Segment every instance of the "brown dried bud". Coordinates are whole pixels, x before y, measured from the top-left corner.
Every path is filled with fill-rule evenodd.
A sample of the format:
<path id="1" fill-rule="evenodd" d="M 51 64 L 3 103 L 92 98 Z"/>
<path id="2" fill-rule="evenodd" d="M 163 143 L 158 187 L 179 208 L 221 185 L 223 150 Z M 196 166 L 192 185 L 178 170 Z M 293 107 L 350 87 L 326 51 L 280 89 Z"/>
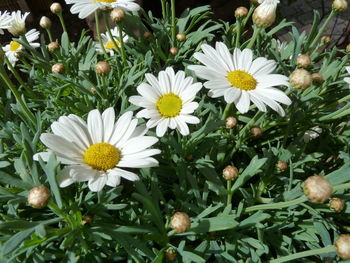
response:
<path id="1" fill-rule="evenodd" d="M 177 49 L 179 48 L 173 47 L 169 49 L 171 50 L 170 51 L 171 55 L 175 56 L 176 55 L 177 55 L 179 50 Z"/>
<path id="2" fill-rule="evenodd" d="M 332 6 L 333 10 L 334 10 L 338 12 L 340 12 L 344 11 L 348 8 L 348 4 L 347 0 L 334 0 L 332 4 Z"/>
<path id="3" fill-rule="evenodd" d="M 58 14 L 62 12 L 62 7 L 60 3 L 54 2 L 56 3 L 53 3 L 50 7 L 51 12 L 55 14 Z"/>
<path id="4" fill-rule="evenodd" d="M 59 74 L 63 72 L 64 70 L 64 64 L 62 63 L 57 63 L 53 65 L 51 70 L 53 74 L 54 73 Z"/>
<path id="5" fill-rule="evenodd" d="M 263 132 L 261 128 L 259 126 L 256 126 L 252 127 L 250 131 L 252 136 L 254 137 L 258 137 L 262 136 Z"/>
<path id="6" fill-rule="evenodd" d="M 228 165 L 230 166 L 226 166 L 223 170 L 222 175 L 223 176 L 225 180 L 231 181 L 237 179 L 239 174 L 239 173 L 238 169 L 234 166 Z"/>
<path id="7" fill-rule="evenodd" d="M 48 17 L 44 16 L 42 17 L 41 18 L 39 24 L 42 28 L 46 29 L 50 29 L 52 24 L 50 19 Z"/>
<path id="8" fill-rule="evenodd" d="M 281 171 L 285 171 L 288 167 L 288 163 L 284 161 L 280 161 L 282 160 L 278 161 L 276 165 L 277 169 Z"/>
<path id="9" fill-rule="evenodd" d="M 310 66 L 311 62 L 311 60 L 310 56 L 305 54 L 302 54 L 298 56 L 297 59 L 296 63 L 298 67 L 302 68 L 306 68 Z"/>
<path id="10" fill-rule="evenodd" d="M 291 84 L 294 88 L 301 89 L 305 89 L 312 85 L 312 79 L 311 75 L 307 70 L 303 69 L 295 69 L 291 74 L 289 78 Z"/>
<path id="11" fill-rule="evenodd" d="M 187 154 L 189 155 L 185 155 L 187 156 L 185 157 L 187 161 L 192 161 L 193 159 L 193 155 L 191 154 Z"/>
<path id="12" fill-rule="evenodd" d="M 60 48 L 60 44 L 57 42 L 52 42 L 48 44 L 48 50 L 51 52 L 53 52 L 59 49 Z"/>
<path id="13" fill-rule="evenodd" d="M 246 17 L 248 13 L 248 9 L 246 7 L 240 6 L 242 7 L 238 7 L 235 11 L 235 13 L 234 13 L 236 18 L 242 18 Z"/>
<path id="14" fill-rule="evenodd" d="M 166 261 L 171 262 L 175 261 L 176 259 L 176 252 L 172 249 L 168 249 L 165 251 L 165 255 Z"/>
<path id="15" fill-rule="evenodd" d="M 318 73 L 314 73 L 310 76 L 312 77 L 312 82 L 316 84 L 322 84 L 324 81 L 323 76 Z"/>
<path id="16" fill-rule="evenodd" d="M 226 121 L 226 125 L 225 123 L 226 128 L 230 129 L 236 126 L 237 124 L 237 119 L 235 117 L 231 116 L 227 118 Z"/>
<path id="17" fill-rule="evenodd" d="M 50 192 L 45 186 L 41 185 L 42 186 L 35 187 L 30 190 L 27 198 L 29 206 L 33 207 L 34 208 L 42 208 L 46 206 L 49 201 L 51 196 Z"/>
<path id="18" fill-rule="evenodd" d="M 90 215 L 85 215 L 82 220 L 82 224 L 85 225 L 91 225 L 92 221 L 93 221 L 93 217 Z"/>
<path id="19" fill-rule="evenodd" d="M 323 45 L 328 44 L 331 40 L 332 39 L 328 36 L 322 36 L 321 38 L 321 42 Z"/>
<path id="20" fill-rule="evenodd" d="M 110 17 L 112 21 L 118 23 L 116 22 L 121 22 L 125 17 L 125 13 L 123 9 L 119 8 L 115 8 L 111 11 L 110 16 Z"/>
<path id="21" fill-rule="evenodd" d="M 148 39 L 148 38 L 152 37 L 152 32 L 148 31 L 144 32 L 143 36 L 144 34 L 144 38 Z"/>
<path id="22" fill-rule="evenodd" d="M 349 43 L 346 47 L 346 52 L 350 53 L 350 45 Z"/>
<path id="23" fill-rule="evenodd" d="M 176 39 L 180 42 L 182 42 L 186 40 L 186 35 L 184 33 L 180 33 L 176 35 Z"/>
<path id="24" fill-rule="evenodd" d="M 185 232 L 190 229 L 191 224 L 189 216 L 186 213 L 182 212 L 177 212 L 172 216 L 170 224 L 172 229 L 176 231 L 176 233 L 181 233 Z"/>
<path id="25" fill-rule="evenodd" d="M 110 64 L 108 62 L 104 61 L 101 61 L 97 63 L 95 67 L 95 72 L 99 75 L 104 76 L 108 74 L 111 70 Z"/>
<path id="26" fill-rule="evenodd" d="M 345 202 L 341 199 L 336 197 L 331 199 L 329 205 L 330 203 L 330 209 L 336 211 L 336 212 L 340 212 L 344 210 L 345 206 Z"/>
<path id="27" fill-rule="evenodd" d="M 339 257 L 340 257 L 345 260 L 349 260 L 350 258 L 350 234 L 342 234 L 336 239 L 335 243 L 336 251 Z"/>
<path id="28" fill-rule="evenodd" d="M 318 203 L 322 203 L 329 199 L 331 197 L 333 190 L 333 188 L 330 182 L 323 176 L 319 176 L 315 175 L 316 176 L 311 176 L 305 180 L 304 185 L 304 193 L 311 202 Z"/>

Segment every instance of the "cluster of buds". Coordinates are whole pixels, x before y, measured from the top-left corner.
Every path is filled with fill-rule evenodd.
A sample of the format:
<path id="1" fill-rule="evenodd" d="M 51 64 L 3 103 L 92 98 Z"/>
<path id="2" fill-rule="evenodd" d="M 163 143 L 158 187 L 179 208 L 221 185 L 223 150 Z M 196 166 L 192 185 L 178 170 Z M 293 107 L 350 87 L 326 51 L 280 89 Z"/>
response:
<path id="1" fill-rule="evenodd" d="M 188 214 L 187 214 L 183 212 L 175 212 L 172 217 L 170 223 L 171 228 L 177 233 L 183 233 L 189 230 L 191 226 L 191 222 L 189 217 Z"/>
<path id="2" fill-rule="evenodd" d="M 234 180 L 238 178 L 239 172 L 237 168 L 237 167 L 230 165 L 226 166 L 223 170 L 222 175 L 223 176 L 225 180 L 230 181 Z"/>
<path id="3" fill-rule="evenodd" d="M 27 197 L 28 205 L 34 208 L 42 208 L 46 207 L 46 206 L 49 201 L 51 197 L 51 193 L 50 192 L 45 186 L 41 185 L 42 186 L 35 187 L 30 190 Z"/>
<path id="4" fill-rule="evenodd" d="M 333 188 L 330 182 L 323 176 L 322 176 L 314 175 L 316 176 L 311 176 L 306 179 L 304 183 L 304 193 L 311 202 L 318 203 L 323 203 L 330 198 L 333 192 Z"/>
<path id="5" fill-rule="evenodd" d="M 312 77 L 309 71 L 308 71 L 304 69 L 295 69 L 291 74 L 289 78 L 291 84 L 294 88 L 301 89 L 305 89 L 311 86 L 312 84 Z"/>

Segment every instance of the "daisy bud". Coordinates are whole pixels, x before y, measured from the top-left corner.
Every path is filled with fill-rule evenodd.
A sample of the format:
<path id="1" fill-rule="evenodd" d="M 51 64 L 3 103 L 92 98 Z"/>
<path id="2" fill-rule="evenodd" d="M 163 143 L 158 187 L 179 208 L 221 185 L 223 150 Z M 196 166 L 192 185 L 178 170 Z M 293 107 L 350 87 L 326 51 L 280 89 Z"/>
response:
<path id="1" fill-rule="evenodd" d="M 119 22 L 120 22 L 124 19 L 125 15 L 125 13 L 123 9 L 119 8 L 115 8 L 111 11 L 110 16 L 112 21 L 116 23 Z"/>
<path id="2" fill-rule="evenodd" d="M 234 166 L 228 165 L 230 166 L 226 166 L 223 170 L 222 174 L 225 180 L 231 181 L 237 179 L 239 174 L 239 173 L 238 169 Z"/>
<path id="3" fill-rule="evenodd" d="M 193 155 L 191 154 L 187 154 L 189 155 L 185 155 L 187 156 L 185 157 L 187 161 L 192 161 L 193 159 Z"/>
<path id="4" fill-rule="evenodd" d="M 328 44 L 331 40 L 332 39 L 328 36 L 322 36 L 321 38 L 321 42 L 323 45 Z"/>
<path id="5" fill-rule="evenodd" d="M 237 125 L 237 119 L 235 117 L 231 116 L 227 118 L 226 121 L 226 125 L 225 123 L 226 128 L 231 129 Z"/>
<path id="6" fill-rule="evenodd" d="M 346 47 L 346 52 L 350 53 L 350 45 L 349 43 Z"/>
<path id="7" fill-rule="evenodd" d="M 149 31 L 145 31 L 147 32 L 144 32 L 143 36 L 144 34 L 144 38 L 148 39 L 148 38 L 152 37 L 152 33 Z"/>
<path id="8" fill-rule="evenodd" d="M 42 186 L 35 187 L 30 190 L 27 198 L 29 206 L 33 207 L 34 208 L 42 208 L 46 206 L 49 201 L 51 196 L 50 192 L 45 186 L 41 185 Z"/>
<path id="9" fill-rule="evenodd" d="M 96 88 L 91 88 L 90 87 L 89 92 L 94 95 L 96 92 L 97 91 Z"/>
<path id="10" fill-rule="evenodd" d="M 176 39 L 180 42 L 182 42 L 186 40 L 186 35 L 184 33 L 180 33 L 176 35 Z"/>
<path id="11" fill-rule="evenodd" d="M 309 55 L 304 54 L 297 56 L 297 60 L 296 62 L 297 66 L 301 68 L 305 68 L 309 67 L 311 63 L 311 59 Z"/>
<path id="12" fill-rule="evenodd" d="M 182 212 L 175 212 L 171 219 L 170 225 L 171 223 L 171 228 L 177 232 L 175 233 L 183 233 L 190 229 L 191 224 L 189 216 L 186 213 Z"/>
<path id="13" fill-rule="evenodd" d="M 304 185 L 304 193 L 311 202 L 318 203 L 322 203 L 329 199 L 331 197 L 333 190 L 333 188 L 330 182 L 323 176 L 319 176 L 315 175 L 316 176 L 311 176 L 305 180 Z"/>
<path id="14" fill-rule="evenodd" d="M 99 75 L 104 76 L 108 75 L 108 74 L 111 70 L 110 64 L 107 62 L 105 61 L 101 61 L 97 63 L 95 67 L 95 72 Z"/>
<path id="15" fill-rule="evenodd" d="M 323 76 L 318 73 L 314 73 L 310 76 L 312 77 L 312 82 L 318 84 L 322 84 L 324 81 Z"/>
<path id="16" fill-rule="evenodd" d="M 85 215 L 82 220 L 82 224 L 85 225 L 91 225 L 92 221 L 93 221 L 93 217 L 90 215 Z"/>
<path id="17" fill-rule="evenodd" d="M 270 26 L 275 22 L 276 16 L 276 11 L 277 5 L 275 4 L 265 4 L 265 2 L 264 2 L 255 9 L 253 15 L 253 23 L 259 27 L 264 28 L 266 28 Z"/>
<path id="18" fill-rule="evenodd" d="M 336 251 L 339 257 L 340 257 L 345 260 L 349 260 L 350 258 L 350 234 L 341 234 L 337 239 L 335 243 Z"/>
<path id="19" fill-rule="evenodd" d="M 303 69 L 297 69 L 293 71 L 289 78 L 291 84 L 294 88 L 301 89 L 305 89 L 312 85 L 312 79 L 311 75 L 307 70 Z"/>
<path id="20" fill-rule="evenodd" d="M 48 44 L 48 50 L 51 52 L 53 52 L 59 49 L 60 47 L 59 43 L 57 42 L 52 42 Z"/>
<path id="21" fill-rule="evenodd" d="M 55 14 L 58 14 L 62 12 L 62 7 L 60 3 L 54 2 L 56 3 L 53 3 L 50 7 L 51 12 Z"/>
<path id="22" fill-rule="evenodd" d="M 171 262 L 175 261 L 176 259 L 176 253 L 173 249 L 169 249 L 165 251 L 165 255 L 166 261 Z"/>
<path id="23" fill-rule="evenodd" d="M 348 8 L 348 4 L 347 0 L 334 0 L 332 4 L 332 6 L 333 10 L 334 10 L 338 12 L 340 12 L 344 11 Z"/>
<path id="24" fill-rule="evenodd" d="M 171 55 L 175 56 L 175 54 L 176 56 L 178 52 L 178 48 L 174 47 L 170 48 L 170 51 Z"/>
<path id="25" fill-rule="evenodd" d="M 53 74 L 54 73 L 59 74 L 63 72 L 64 70 L 64 64 L 62 63 L 57 63 L 53 65 L 51 70 Z"/>
<path id="26" fill-rule="evenodd" d="M 48 17 L 44 16 L 42 17 L 41 18 L 39 23 L 40 25 L 43 29 L 49 29 L 51 28 L 51 24 L 52 24 L 50 19 Z"/>
<path id="27" fill-rule="evenodd" d="M 263 131 L 262 130 L 259 126 L 256 126 L 252 127 L 250 131 L 252 136 L 254 137 L 258 137 L 262 136 Z"/>
<path id="28" fill-rule="evenodd" d="M 248 9 L 245 7 L 239 7 L 235 10 L 235 14 L 234 12 L 236 18 L 242 18 L 246 17 L 248 13 Z"/>
<path id="29" fill-rule="evenodd" d="M 338 198 L 337 199 L 336 197 L 331 199 L 329 205 L 330 205 L 330 209 L 336 211 L 336 212 L 340 212 L 344 210 L 345 204 L 345 203 L 342 199 Z"/>
<path id="30" fill-rule="evenodd" d="M 285 171 L 288 167 L 288 163 L 284 161 L 278 161 L 276 165 L 277 169 L 281 171 Z"/>

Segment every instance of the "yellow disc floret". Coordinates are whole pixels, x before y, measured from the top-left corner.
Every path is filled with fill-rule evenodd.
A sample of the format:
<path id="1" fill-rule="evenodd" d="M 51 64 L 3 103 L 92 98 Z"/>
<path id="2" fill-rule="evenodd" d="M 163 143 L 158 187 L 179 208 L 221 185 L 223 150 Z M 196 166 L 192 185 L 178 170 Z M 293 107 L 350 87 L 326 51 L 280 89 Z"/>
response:
<path id="1" fill-rule="evenodd" d="M 95 0 L 95 2 L 99 2 L 112 3 L 116 2 L 118 0 Z"/>
<path id="2" fill-rule="evenodd" d="M 105 44 L 105 48 L 108 49 L 112 49 L 116 47 L 113 42 L 114 41 L 109 40 L 111 41 L 109 41 Z M 120 42 L 116 40 L 115 41 L 118 46 L 120 46 Z"/>
<path id="3" fill-rule="evenodd" d="M 250 74 L 244 71 L 240 70 L 236 70 L 234 71 L 230 71 L 226 77 L 228 81 L 232 84 L 233 87 L 239 88 L 239 89 L 248 91 L 249 90 L 253 90 L 256 88 L 257 84 L 257 82 L 255 78 Z"/>
<path id="4" fill-rule="evenodd" d="M 14 51 L 18 50 L 21 46 L 21 44 L 15 41 L 11 41 L 10 44 L 10 51 Z"/>
<path id="5" fill-rule="evenodd" d="M 161 96 L 157 102 L 156 106 L 160 114 L 165 118 L 175 117 L 179 115 L 182 108 L 182 102 L 181 98 L 177 95 L 173 93 L 169 93 Z"/>
<path id="6" fill-rule="evenodd" d="M 84 162 L 89 165 L 93 168 L 97 170 L 103 170 L 105 171 L 114 168 L 119 162 L 121 157 L 121 153 L 120 152 L 117 148 L 110 144 L 106 143 L 97 143 L 92 145 L 85 151 L 84 156 Z"/>

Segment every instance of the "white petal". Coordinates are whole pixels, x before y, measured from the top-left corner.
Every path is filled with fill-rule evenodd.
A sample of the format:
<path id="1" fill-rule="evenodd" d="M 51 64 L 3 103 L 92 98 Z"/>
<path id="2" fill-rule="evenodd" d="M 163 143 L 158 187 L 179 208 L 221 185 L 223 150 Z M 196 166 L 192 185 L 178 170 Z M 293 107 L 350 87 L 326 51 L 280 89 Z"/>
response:
<path id="1" fill-rule="evenodd" d="M 104 142 L 110 143 L 109 142 L 109 141 L 114 129 L 115 119 L 115 112 L 113 108 L 111 107 L 103 111 L 102 118 L 104 134 Z"/>
<path id="2" fill-rule="evenodd" d="M 71 143 L 65 139 L 59 136 L 52 134 L 45 133 L 41 134 L 40 139 L 48 148 L 57 153 L 61 156 L 66 158 L 69 159 L 75 159 L 79 160 L 81 159 L 84 152 L 81 151 L 76 145 Z"/>
<path id="3" fill-rule="evenodd" d="M 136 159 L 128 160 L 122 160 L 118 163 L 118 167 L 137 168 L 145 168 L 158 166 L 159 164 L 157 160 L 151 157 L 147 157 L 149 158 L 140 159 L 134 160 Z"/>
<path id="4" fill-rule="evenodd" d="M 107 180 L 107 175 L 105 174 L 99 174 L 89 180 L 88 185 L 90 190 L 94 192 L 98 192 L 103 189 L 103 188 L 106 184 Z"/>
<path id="5" fill-rule="evenodd" d="M 177 116 L 179 117 L 175 117 L 175 121 L 176 119 L 178 129 L 183 136 L 185 136 L 189 134 L 189 129 L 187 125 L 181 117 L 182 116 Z"/>
<path id="6" fill-rule="evenodd" d="M 110 170 L 109 170 L 107 174 L 107 179 L 106 183 L 108 186 L 115 187 L 120 184 L 121 178 L 117 173 L 113 172 L 114 169 Z"/>
<path id="7" fill-rule="evenodd" d="M 240 113 L 244 113 L 248 112 L 250 104 L 250 98 L 248 92 L 244 91 L 242 91 L 241 94 L 240 98 L 239 98 L 237 103 L 235 103 L 235 104 L 237 108 Z"/>
<path id="8" fill-rule="evenodd" d="M 160 137 L 164 136 L 165 132 L 166 132 L 169 125 L 169 121 L 170 122 L 168 118 L 164 118 L 166 119 L 161 119 L 161 120 L 158 124 L 156 129 L 156 133 L 158 137 Z"/>
<path id="9" fill-rule="evenodd" d="M 139 178 L 136 174 L 122 169 L 116 168 L 113 169 L 108 172 L 116 176 L 119 176 L 124 178 L 130 181 L 135 181 L 139 180 Z"/>
<path id="10" fill-rule="evenodd" d="M 88 129 L 92 139 L 93 144 L 99 143 L 103 142 L 103 125 L 102 118 L 100 112 L 96 109 L 89 112 L 87 121 Z"/>
<path id="11" fill-rule="evenodd" d="M 121 116 L 119 118 L 116 123 L 114 127 L 114 131 L 110 139 L 110 144 L 115 145 L 117 144 L 124 134 L 129 127 L 133 114 L 133 112 L 129 111 L 127 112 L 126 112 Z"/>
<path id="12" fill-rule="evenodd" d="M 66 167 L 57 174 L 57 182 L 60 187 L 63 188 L 68 186 L 75 182 L 69 175 L 71 167 L 70 169 L 69 165 L 68 167 Z"/>
<path id="13" fill-rule="evenodd" d="M 122 152 L 122 155 L 126 155 L 139 152 L 153 145 L 158 142 L 158 138 L 151 136 L 141 136 L 139 137 L 135 137 L 127 141 L 127 143 L 121 148 Z"/>

